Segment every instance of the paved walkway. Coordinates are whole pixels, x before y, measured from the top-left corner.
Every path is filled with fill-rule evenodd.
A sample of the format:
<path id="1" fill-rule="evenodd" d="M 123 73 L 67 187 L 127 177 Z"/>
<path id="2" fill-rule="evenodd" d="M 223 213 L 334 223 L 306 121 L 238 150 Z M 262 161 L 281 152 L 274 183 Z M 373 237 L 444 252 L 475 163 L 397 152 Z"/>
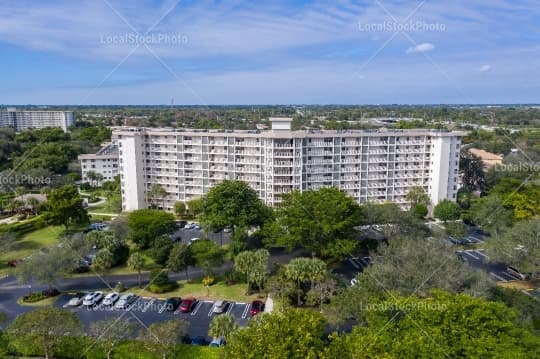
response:
<path id="1" fill-rule="evenodd" d="M 267 312 L 272 312 L 273 310 L 274 303 L 272 298 L 269 295 L 266 301 L 264 311 Z"/>

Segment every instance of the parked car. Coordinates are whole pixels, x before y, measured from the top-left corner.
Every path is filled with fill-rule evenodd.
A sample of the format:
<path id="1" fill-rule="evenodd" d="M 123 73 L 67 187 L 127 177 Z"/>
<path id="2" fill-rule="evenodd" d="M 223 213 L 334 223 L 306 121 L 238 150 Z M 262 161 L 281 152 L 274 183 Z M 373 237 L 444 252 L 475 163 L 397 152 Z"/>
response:
<path id="1" fill-rule="evenodd" d="M 138 296 L 132 293 L 128 293 L 123 295 L 122 295 L 116 303 L 114 307 L 117 309 L 126 309 L 138 299 Z"/>
<path id="2" fill-rule="evenodd" d="M 201 230 L 201 226 L 198 224 L 193 224 L 192 228 L 190 229 L 195 230 Z"/>
<path id="3" fill-rule="evenodd" d="M 512 276 L 519 279 L 520 280 L 525 280 L 529 279 L 529 274 L 520 272 L 518 269 L 512 266 L 507 266 L 506 271 Z"/>
<path id="4" fill-rule="evenodd" d="M 111 306 L 114 305 L 115 302 L 119 300 L 120 296 L 117 292 L 114 292 L 107 294 L 103 300 L 103 305 Z"/>
<path id="5" fill-rule="evenodd" d="M 232 229 L 229 227 L 225 227 L 223 231 L 226 233 L 228 233 L 232 232 Z"/>
<path id="6" fill-rule="evenodd" d="M 225 345 L 225 341 L 223 337 L 213 338 L 209 345 L 211 347 L 221 347 Z"/>
<path id="7" fill-rule="evenodd" d="M 103 292 L 99 291 L 94 291 L 96 292 L 91 292 L 86 295 L 83 299 L 83 305 L 86 306 L 90 306 L 95 305 L 100 302 L 103 298 Z"/>
<path id="8" fill-rule="evenodd" d="M 64 308 L 71 307 L 77 307 L 81 305 L 83 301 L 84 296 L 76 296 L 72 298 L 63 306 Z"/>
<path id="9" fill-rule="evenodd" d="M 165 309 L 170 312 L 172 312 L 176 311 L 181 302 L 181 298 L 177 297 L 168 298 L 165 304 Z"/>
<path id="10" fill-rule="evenodd" d="M 216 301 L 214 306 L 213 313 L 218 314 L 224 313 L 226 311 L 230 304 L 229 302 L 223 300 L 220 300 Z"/>
<path id="11" fill-rule="evenodd" d="M 253 316 L 263 311 L 264 309 L 264 303 L 260 300 L 254 300 L 251 304 L 249 311 L 250 315 Z"/>
<path id="12" fill-rule="evenodd" d="M 192 238 L 188 240 L 188 245 L 190 245 L 199 240 L 201 239 L 197 237 L 196 238 Z"/>
<path id="13" fill-rule="evenodd" d="M 180 312 L 184 313 L 188 313 L 191 312 L 197 303 L 196 299 L 194 298 L 189 298 L 182 300 L 182 301 L 179 308 Z"/>
<path id="14" fill-rule="evenodd" d="M 358 282 L 359 281 L 355 278 L 353 278 L 350 280 L 350 284 L 351 286 L 355 286 Z"/>
<path id="15" fill-rule="evenodd" d="M 193 227 L 194 223 L 190 222 L 186 224 L 185 223 L 184 229 L 189 230 L 191 230 Z"/>
<path id="16" fill-rule="evenodd" d="M 185 227 L 187 223 L 186 221 L 176 221 L 176 224 L 177 228 L 185 228 Z"/>
<path id="17" fill-rule="evenodd" d="M 193 338 L 191 342 L 192 345 L 203 346 L 207 344 L 205 337 L 201 336 L 196 336 L 198 337 Z"/>

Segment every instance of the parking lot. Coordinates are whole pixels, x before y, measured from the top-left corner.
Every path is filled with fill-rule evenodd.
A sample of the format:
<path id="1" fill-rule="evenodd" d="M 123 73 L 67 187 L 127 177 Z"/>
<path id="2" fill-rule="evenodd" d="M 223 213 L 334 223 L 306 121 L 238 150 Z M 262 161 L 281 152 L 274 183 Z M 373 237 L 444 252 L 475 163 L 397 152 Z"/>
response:
<path id="1" fill-rule="evenodd" d="M 121 317 L 134 323 L 139 325 L 141 330 L 145 328 L 153 323 L 176 318 L 184 320 L 190 323 L 188 332 L 190 337 L 203 336 L 210 340 L 208 333 L 209 324 L 214 316 L 223 314 L 217 314 L 213 313 L 215 301 L 198 300 L 190 313 L 183 313 L 177 310 L 173 312 L 166 310 L 165 299 L 151 298 L 139 298 L 129 309 L 119 309 L 101 304 L 89 307 L 83 306 L 71 307 L 67 309 L 74 311 L 83 323 L 88 326 L 93 322 L 110 318 L 116 318 Z M 251 303 L 245 303 L 231 302 L 225 312 L 234 316 L 237 322 L 241 326 L 245 326 L 250 318 L 249 309 Z M 81 296 L 81 293 L 64 294 L 55 304 L 58 307 L 62 307 L 72 298 L 76 296 Z"/>
<path id="2" fill-rule="evenodd" d="M 508 273 L 506 269 L 506 265 L 502 263 L 488 263 L 488 257 L 483 249 L 470 249 L 468 250 L 463 250 L 457 252 L 461 259 L 468 263 L 471 267 L 481 269 L 485 271 L 492 277 L 497 281 L 505 282 L 519 279 L 514 276 Z"/>

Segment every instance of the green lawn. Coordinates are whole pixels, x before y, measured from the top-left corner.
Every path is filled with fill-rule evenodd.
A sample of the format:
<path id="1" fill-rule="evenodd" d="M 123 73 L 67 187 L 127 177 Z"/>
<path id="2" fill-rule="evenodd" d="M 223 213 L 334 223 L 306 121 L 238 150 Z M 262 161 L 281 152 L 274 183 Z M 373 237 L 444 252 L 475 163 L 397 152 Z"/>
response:
<path id="1" fill-rule="evenodd" d="M 148 297 L 154 296 L 159 298 L 172 297 L 179 297 L 183 298 L 188 297 L 193 297 L 206 300 L 220 300 L 218 299 L 240 302 L 249 302 L 257 298 L 257 294 L 251 295 L 244 295 L 248 286 L 244 283 L 229 285 L 222 281 L 214 284 L 209 288 L 209 295 L 207 295 L 207 289 L 200 282 L 200 280 L 188 281 L 183 280 L 178 282 L 179 288 L 171 292 L 157 294 L 135 287 L 128 289 L 131 291 L 141 296 Z"/>
<path id="2" fill-rule="evenodd" d="M 28 233 L 17 239 L 9 251 L 0 253 L 0 276 L 8 273 L 8 269 L 7 262 L 10 260 L 21 259 L 30 255 L 36 252 L 40 249 L 46 247 L 56 244 L 60 235 L 64 232 L 64 226 L 47 226 L 47 227 Z"/>

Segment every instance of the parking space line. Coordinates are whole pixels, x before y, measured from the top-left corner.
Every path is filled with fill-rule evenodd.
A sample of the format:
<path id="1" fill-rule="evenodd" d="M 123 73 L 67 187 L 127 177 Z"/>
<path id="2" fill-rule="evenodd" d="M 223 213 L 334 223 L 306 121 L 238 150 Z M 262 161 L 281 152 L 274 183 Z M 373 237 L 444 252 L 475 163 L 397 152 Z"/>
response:
<path id="1" fill-rule="evenodd" d="M 474 252 L 479 255 L 483 257 L 484 258 L 488 259 L 489 258 L 485 253 L 484 255 L 483 250 L 482 250 L 478 249 L 480 250 L 475 250 Z"/>
<path id="2" fill-rule="evenodd" d="M 194 310 L 191 312 L 191 316 L 195 316 L 200 308 L 203 304 L 203 301 L 199 301 L 196 306 Z"/>
<path id="3" fill-rule="evenodd" d="M 490 276 L 491 275 L 500 281 L 506 282 L 508 281 L 503 278 L 492 272 L 489 272 Z"/>
<path id="4" fill-rule="evenodd" d="M 361 269 L 361 268 L 356 262 L 356 258 L 350 258 L 349 261 L 356 269 Z"/>
<path id="5" fill-rule="evenodd" d="M 466 250 L 465 253 L 471 257 L 477 260 L 479 260 L 481 259 L 470 252 L 473 250 Z"/>
<path id="6" fill-rule="evenodd" d="M 141 312 L 145 313 L 148 309 L 156 300 L 156 298 L 151 298 L 146 304 L 143 308 Z"/>
<path id="7" fill-rule="evenodd" d="M 215 303 L 213 303 L 208 313 L 208 317 L 211 317 L 213 313 L 215 307 Z M 205 301 L 205 303 L 208 303 L 208 301 Z"/>
<path id="8" fill-rule="evenodd" d="M 246 304 L 245 307 L 244 312 L 243 310 L 242 317 L 240 318 L 245 319 L 249 310 L 249 305 Z"/>
<path id="9" fill-rule="evenodd" d="M 229 304 L 229 307 L 227 311 L 226 310 L 226 314 L 230 314 L 235 304 L 236 303 L 232 302 Z"/>

